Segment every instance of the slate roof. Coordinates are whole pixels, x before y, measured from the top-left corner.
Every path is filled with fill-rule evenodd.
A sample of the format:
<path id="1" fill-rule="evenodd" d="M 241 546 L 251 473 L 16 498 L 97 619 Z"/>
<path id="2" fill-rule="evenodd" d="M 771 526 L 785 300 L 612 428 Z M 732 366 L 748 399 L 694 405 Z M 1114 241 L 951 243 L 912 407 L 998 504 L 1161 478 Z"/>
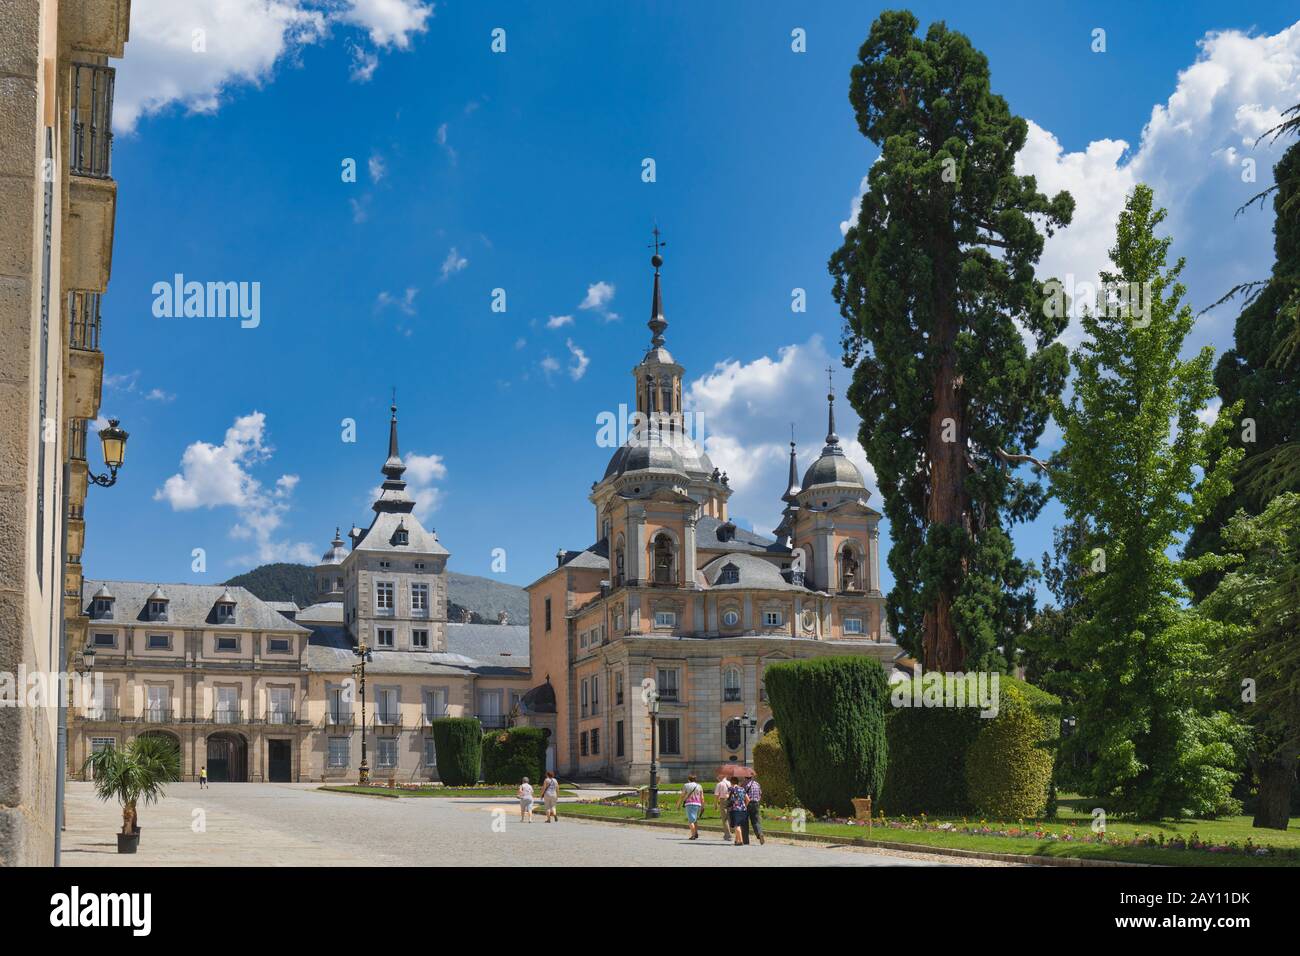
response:
<path id="1" fill-rule="evenodd" d="M 199 627 L 233 631 L 268 630 L 304 634 L 307 629 L 291 621 L 245 588 L 220 585 L 168 584 L 164 589 L 168 599 L 166 621 L 152 622 L 146 612 L 147 601 L 159 586 L 149 582 L 111 581 L 84 579 L 82 591 L 83 613 L 89 616 L 95 592 L 102 586 L 107 587 L 115 598 L 112 619 L 92 618 L 92 623 L 130 624 L 138 623 L 172 627 Z M 215 607 L 226 590 L 236 602 L 235 621 L 217 621 Z"/>
<path id="2" fill-rule="evenodd" d="M 523 625 L 448 624 L 447 629 L 448 652 L 432 653 L 421 651 L 373 650 L 373 659 L 367 666 L 367 674 L 451 676 L 467 674 L 514 676 L 526 675 L 529 664 L 528 627 Z M 329 673 L 347 673 L 356 662 L 353 640 L 339 618 L 338 623 L 310 622 L 311 635 L 306 658 L 308 670 Z"/>
<path id="3" fill-rule="evenodd" d="M 792 584 L 786 580 L 780 569 L 769 561 L 751 554 L 741 553 L 728 553 L 713 559 L 700 570 L 710 590 L 751 589 L 785 590 L 807 592 L 809 588 Z M 738 572 L 738 581 L 734 583 L 718 583 L 722 570 L 729 565 L 735 566 Z"/>
<path id="4" fill-rule="evenodd" d="M 777 552 L 788 555 L 790 551 L 775 540 L 748 530 L 737 527 L 731 540 L 723 540 L 719 535 L 719 530 L 726 522 L 712 516 L 702 516 L 697 520 L 696 531 L 697 549 L 722 550 L 726 551 Z"/>
<path id="5" fill-rule="evenodd" d="M 353 547 L 353 551 L 386 552 L 398 552 L 419 554 L 449 555 L 448 550 L 442 546 L 433 532 L 426 530 L 411 513 L 384 511 L 377 513 L 371 525 Z M 397 545 L 392 542 L 400 524 L 408 533 L 408 545 Z"/>
<path id="6" fill-rule="evenodd" d="M 564 552 L 564 556 L 560 566 L 578 568 L 587 568 L 599 570 L 609 570 L 609 560 L 608 539 L 601 540 L 581 551 L 569 550 Z"/>

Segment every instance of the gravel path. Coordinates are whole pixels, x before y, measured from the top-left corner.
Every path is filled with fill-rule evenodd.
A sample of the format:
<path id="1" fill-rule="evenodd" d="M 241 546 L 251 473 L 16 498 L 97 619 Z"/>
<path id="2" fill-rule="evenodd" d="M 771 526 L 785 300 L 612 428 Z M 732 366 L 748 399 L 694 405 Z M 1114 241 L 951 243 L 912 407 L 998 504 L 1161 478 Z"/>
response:
<path id="1" fill-rule="evenodd" d="M 771 840 L 763 847 L 734 848 L 714 834 L 689 842 L 682 831 L 572 820 L 545 825 L 539 813 L 532 824 L 520 823 L 516 803 L 498 798 L 385 798 L 323 792 L 313 784 L 218 784 L 201 791 L 195 783 L 172 784 L 164 801 L 140 810 L 142 837 L 137 855 L 117 855 L 114 834 L 120 827 L 120 808 L 96 802 L 89 784 L 72 781 L 68 787 L 68 826 L 64 841 L 66 865 L 256 865 L 398 865 L 713 866 L 725 861 L 727 865 L 826 866 L 968 865 L 952 858 Z"/>

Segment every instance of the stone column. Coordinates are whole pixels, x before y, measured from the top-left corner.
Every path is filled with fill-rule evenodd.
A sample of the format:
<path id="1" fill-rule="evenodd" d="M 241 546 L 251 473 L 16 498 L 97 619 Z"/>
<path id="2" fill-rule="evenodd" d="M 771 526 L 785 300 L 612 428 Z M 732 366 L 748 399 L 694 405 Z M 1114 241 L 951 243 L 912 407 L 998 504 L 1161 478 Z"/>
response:
<path id="1" fill-rule="evenodd" d="M 873 524 L 869 530 L 869 557 L 870 591 L 875 592 L 880 592 L 879 557 L 879 532 L 878 525 Z"/>

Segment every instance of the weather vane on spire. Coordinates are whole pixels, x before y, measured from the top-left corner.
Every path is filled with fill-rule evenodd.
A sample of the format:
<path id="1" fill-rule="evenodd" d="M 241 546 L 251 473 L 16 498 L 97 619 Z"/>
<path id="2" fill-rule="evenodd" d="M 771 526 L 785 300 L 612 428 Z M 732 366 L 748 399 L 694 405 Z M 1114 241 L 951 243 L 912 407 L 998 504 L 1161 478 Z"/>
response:
<path id="1" fill-rule="evenodd" d="M 828 366 L 826 370 L 828 375 L 828 398 L 833 398 L 833 366 Z"/>
<path id="2" fill-rule="evenodd" d="M 666 241 L 661 240 L 661 233 L 656 223 L 652 230 L 654 238 L 653 243 L 648 245 L 647 248 L 653 248 L 656 258 L 661 258 L 659 255 L 661 247 L 666 247 Z"/>

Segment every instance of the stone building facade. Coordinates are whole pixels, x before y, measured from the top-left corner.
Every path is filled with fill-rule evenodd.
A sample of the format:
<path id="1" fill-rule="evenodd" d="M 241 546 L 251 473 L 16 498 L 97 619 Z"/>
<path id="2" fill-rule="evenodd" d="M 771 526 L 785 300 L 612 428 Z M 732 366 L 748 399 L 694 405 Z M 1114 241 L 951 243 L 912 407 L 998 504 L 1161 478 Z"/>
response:
<path id="1" fill-rule="evenodd" d="M 594 509 L 595 543 L 584 549 L 557 553 L 557 566 L 530 586 L 530 658 L 535 679 L 543 681 L 524 700 L 545 699 L 548 707 L 531 721 L 554 727 L 554 761 L 563 774 L 640 782 L 648 777 L 652 734 L 646 694 L 657 692 L 660 710 L 654 733 L 659 765 L 668 780 L 711 771 L 723 762 L 746 760 L 754 737 L 772 724 L 762 673 L 775 661 L 819 655 L 869 655 L 890 664 L 900 652 L 887 630 L 879 581 L 878 513 L 866 503 L 869 491 L 835 435 L 833 395 L 828 395 L 828 433 L 821 454 L 799 479 L 793 441 L 782 519 L 772 538 L 741 529 L 728 518 L 729 483 L 690 436 L 682 401 L 683 369 L 665 348 L 659 255 L 655 253 L 649 349 L 632 371 L 636 409 L 631 432 L 587 496 Z"/>
<path id="2" fill-rule="evenodd" d="M 443 716 L 476 716 L 486 728 L 505 726 L 530 684 L 526 626 L 450 624 L 446 621 L 446 548 L 420 523 L 404 482 L 394 407 L 383 483 L 368 529 L 352 528 L 350 551 L 337 534 L 315 570 L 318 593 L 310 606 L 262 601 L 241 587 L 86 580 L 81 597 L 101 689 L 80 711 L 72 739 L 69 767 L 75 775 L 95 748 L 120 747 L 141 734 L 166 734 L 181 747 L 183 779 L 193 780 L 205 766 L 212 782 L 356 780 L 364 742 L 373 779 L 407 782 L 438 779 L 430 721 Z M 369 648 L 363 708 L 356 667 L 362 642 Z"/>
<path id="3" fill-rule="evenodd" d="M 81 557 L 86 532 L 87 424 L 99 414 L 104 361 L 100 346 L 101 299 L 110 280 L 117 192 L 111 173 L 113 58 L 122 58 L 128 37 L 130 0 L 5 0 L 0 45 L 0 436 L 0 672 L 59 673 L 62 620 L 68 618 L 68 647 L 79 652 L 84 642 L 84 620 L 80 617 Z M 53 699 L 38 707 L 0 707 L 0 865 L 49 864 L 54 858 L 58 706 Z"/>

